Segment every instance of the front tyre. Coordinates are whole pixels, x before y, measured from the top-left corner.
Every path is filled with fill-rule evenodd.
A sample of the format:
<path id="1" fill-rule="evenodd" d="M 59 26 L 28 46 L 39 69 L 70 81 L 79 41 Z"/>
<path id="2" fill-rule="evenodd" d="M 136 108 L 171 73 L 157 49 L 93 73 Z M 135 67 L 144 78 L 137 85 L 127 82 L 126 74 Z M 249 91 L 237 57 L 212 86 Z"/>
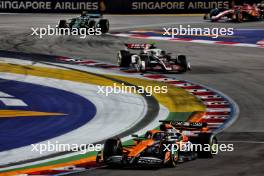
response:
<path id="1" fill-rule="evenodd" d="M 140 57 L 139 56 L 136 62 L 135 67 L 137 71 L 138 72 L 145 72 L 146 70 L 146 64 L 145 60 Z"/>
<path id="2" fill-rule="evenodd" d="M 174 167 L 178 164 L 180 157 L 178 149 L 175 150 L 175 148 L 171 146 L 173 145 L 176 144 L 172 142 L 167 143 L 169 142 L 162 142 L 160 146 L 160 153 L 162 160 L 163 158 L 163 163 L 165 167 Z M 167 150 L 165 146 L 166 145 L 170 145 L 171 147 L 171 150 Z"/>
<path id="3" fill-rule="evenodd" d="M 68 28 L 67 21 L 65 20 L 60 20 L 58 24 L 58 28 Z"/>
<path id="4" fill-rule="evenodd" d="M 166 165 L 169 167 L 176 167 L 177 163 L 178 165 L 179 157 L 179 152 L 177 151 L 172 152 L 171 150 L 170 155 L 170 159 Z"/>
<path id="5" fill-rule="evenodd" d="M 203 19 L 206 20 L 210 19 L 209 16 L 209 14 L 204 14 Z"/>
<path id="6" fill-rule="evenodd" d="M 118 138 L 111 138 L 107 140 L 106 140 L 104 144 L 103 153 L 103 161 L 106 163 L 111 163 L 111 158 L 112 156 L 116 156 L 117 155 L 122 156 L 123 151 L 122 146 L 121 140 Z"/>

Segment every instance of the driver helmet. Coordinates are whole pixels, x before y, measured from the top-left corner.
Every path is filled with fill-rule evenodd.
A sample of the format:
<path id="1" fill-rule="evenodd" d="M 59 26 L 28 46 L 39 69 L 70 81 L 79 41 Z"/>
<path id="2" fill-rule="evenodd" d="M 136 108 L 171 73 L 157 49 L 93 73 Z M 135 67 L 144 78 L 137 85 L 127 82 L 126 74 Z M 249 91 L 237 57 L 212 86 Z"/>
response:
<path id="1" fill-rule="evenodd" d="M 142 52 L 142 53 L 147 54 L 148 52 L 147 48 L 146 50 L 145 48 Z"/>
<path id="2" fill-rule="evenodd" d="M 82 11 L 81 13 L 81 17 L 87 16 L 86 15 L 87 12 L 86 11 Z"/>
<path id="3" fill-rule="evenodd" d="M 160 53 L 161 56 L 165 56 L 166 54 L 165 50 L 161 50 Z"/>

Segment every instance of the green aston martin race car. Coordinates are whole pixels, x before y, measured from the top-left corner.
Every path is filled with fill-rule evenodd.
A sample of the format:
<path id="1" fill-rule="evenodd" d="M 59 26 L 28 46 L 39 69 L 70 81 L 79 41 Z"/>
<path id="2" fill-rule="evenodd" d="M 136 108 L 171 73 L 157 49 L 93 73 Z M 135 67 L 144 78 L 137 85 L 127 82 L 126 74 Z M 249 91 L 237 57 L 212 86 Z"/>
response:
<path id="1" fill-rule="evenodd" d="M 102 14 L 90 14 L 86 12 L 82 12 L 81 16 L 67 20 L 60 20 L 58 26 L 58 28 L 71 28 L 69 29 L 76 28 L 78 29 L 83 28 L 100 28 L 102 33 L 107 33 L 109 30 L 109 21 L 108 19 L 104 19 Z"/>

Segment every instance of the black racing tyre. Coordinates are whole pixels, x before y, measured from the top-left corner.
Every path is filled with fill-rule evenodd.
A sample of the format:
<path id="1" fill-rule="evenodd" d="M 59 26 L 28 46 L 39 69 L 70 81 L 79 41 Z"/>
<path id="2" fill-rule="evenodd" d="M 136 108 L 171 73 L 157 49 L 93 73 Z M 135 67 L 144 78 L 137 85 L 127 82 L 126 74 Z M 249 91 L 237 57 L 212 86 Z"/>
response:
<path id="1" fill-rule="evenodd" d="M 166 166 L 171 167 L 176 167 L 177 163 L 178 165 L 179 157 L 179 151 L 174 151 L 176 152 L 171 152 L 170 155 L 170 160 L 169 160 L 167 164 L 166 162 Z"/>
<path id="2" fill-rule="evenodd" d="M 98 27 L 101 28 L 101 31 L 103 34 L 108 32 L 109 30 L 109 25 L 110 27 L 109 22 L 109 20 L 107 19 L 100 19 L 98 23 Z"/>
<path id="3" fill-rule="evenodd" d="M 58 28 L 67 28 L 68 27 L 67 22 L 66 20 L 60 20 L 58 24 Z"/>
<path id="4" fill-rule="evenodd" d="M 243 22 L 243 13 L 240 11 L 236 11 L 235 14 L 235 19 L 236 17 L 235 21 L 240 23 Z"/>
<path id="5" fill-rule="evenodd" d="M 96 24 L 95 20 L 89 20 L 88 25 L 89 28 L 94 28 Z"/>
<path id="6" fill-rule="evenodd" d="M 100 157 L 97 152 L 96 159 L 96 163 L 100 163 Z"/>
<path id="7" fill-rule="evenodd" d="M 160 151 L 161 158 L 163 158 L 163 162 L 165 167 L 174 167 L 178 164 L 179 158 L 179 152 L 178 150 L 172 151 L 172 149 L 176 149 L 175 148 L 171 146 L 175 144 L 176 143 L 170 142 L 161 142 Z M 164 145 L 170 145 L 171 147 L 171 151 L 164 150 L 166 149 Z M 170 156 L 167 156 L 168 155 Z M 168 157 L 170 158 L 167 158 Z"/>
<path id="8" fill-rule="evenodd" d="M 103 158 L 104 162 L 107 162 L 109 157 L 117 155 L 122 155 L 122 144 L 119 138 L 111 138 L 107 140 L 106 140 L 104 144 L 103 153 Z"/>
<path id="9" fill-rule="evenodd" d="M 140 57 L 137 61 L 137 65 L 138 65 L 137 71 L 142 72 L 140 73 L 145 73 L 146 71 L 147 57 L 148 56 L 141 56 L 143 55 L 139 56 Z"/>
<path id="10" fill-rule="evenodd" d="M 129 51 L 124 50 L 120 50 L 117 55 L 117 62 L 120 67 L 129 67 L 131 62 L 131 55 Z"/>
<path id="11" fill-rule="evenodd" d="M 201 158 L 212 158 L 216 155 L 218 151 L 215 150 L 218 150 L 214 147 L 217 147 L 218 141 L 217 143 L 217 139 L 214 134 L 210 133 L 200 133 L 197 139 L 196 138 L 196 142 L 197 144 L 201 144 L 203 146 L 203 150 L 204 149 L 209 146 L 209 152 L 208 150 L 204 151 L 204 150 L 196 152 L 198 153 L 198 157 Z"/>
<path id="12" fill-rule="evenodd" d="M 186 72 L 188 69 L 188 63 L 185 55 L 179 55 L 177 60 L 179 60 L 177 62 L 182 68 L 181 72 Z"/>
<path id="13" fill-rule="evenodd" d="M 260 13 L 260 20 L 263 20 L 264 18 L 264 7 L 261 12 Z M 264 6 L 264 4 L 262 5 Z"/>
<path id="14" fill-rule="evenodd" d="M 208 20 L 209 18 L 209 14 L 204 14 L 203 18 L 204 20 Z"/>

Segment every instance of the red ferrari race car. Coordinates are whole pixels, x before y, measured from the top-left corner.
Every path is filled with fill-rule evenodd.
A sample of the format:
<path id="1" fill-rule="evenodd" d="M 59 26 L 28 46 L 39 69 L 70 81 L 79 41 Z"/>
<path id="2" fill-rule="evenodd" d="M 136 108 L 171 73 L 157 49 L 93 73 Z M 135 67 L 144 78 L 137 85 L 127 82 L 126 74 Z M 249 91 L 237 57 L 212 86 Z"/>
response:
<path id="1" fill-rule="evenodd" d="M 136 71 L 141 72 L 146 72 L 147 70 L 151 70 L 169 72 L 177 72 L 182 73 L 187 71 L 191 69 L 190 64 L 187 60 L 185 55 L 179 55 L 175 57 L 172 57 L 170 53 L 168 53 L 164 50 L 156 48 L 153 44 L 125 44 L 125 50 L 120 50 L 117 55 L 117 62 L 120 67 L 127 67 L 134 68 Z M 128 51 L 133 49 L 133 52 Z M 138 51 L 137 53 L 134 51 Z"/>
<path id="2" fill-rule="evenodd" d="M 234 4 L 233 8 L 226 10 L 221 12 L 220 10 L 216 8 L 211 10 L 209 14 L 205 14 L 204 17 L 205 20 L 210 20 L 213 22 L 220 21 L 218 20 L 225 19 L 237 22 L 249 21 L 262 20 L 264 17 L 264 1 L 260 3 L 256 5 L 257 4 L 249 5 L 251 4 L 235 5 Z"/>

